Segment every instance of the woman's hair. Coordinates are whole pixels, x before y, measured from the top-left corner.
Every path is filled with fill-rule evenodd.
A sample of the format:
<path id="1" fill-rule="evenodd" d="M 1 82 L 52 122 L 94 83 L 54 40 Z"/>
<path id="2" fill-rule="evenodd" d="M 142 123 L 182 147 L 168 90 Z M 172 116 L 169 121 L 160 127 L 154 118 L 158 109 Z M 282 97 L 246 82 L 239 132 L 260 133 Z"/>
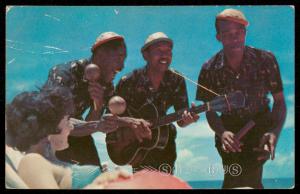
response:
<path id="1" fill-rule="evenodd" d="M 73 102 L 71 93 L 69 89 L 64 87 L 52 87 L 44 88 L 39 92 L 24 92 L 16 96 L 11 103 L 7 105 L 6 110 L 6 119 L 7 123 L 6 138 L 6 143 L 11 146 L 21 151 L 25 151 L 29 149 L 31 145 L 35 145 L 42 139 L 46 137 L 51 134 L 56 134 L 61 132 L 57 127 L 59 123 L 65 115 L 71 115 L 73 112 Z"/>

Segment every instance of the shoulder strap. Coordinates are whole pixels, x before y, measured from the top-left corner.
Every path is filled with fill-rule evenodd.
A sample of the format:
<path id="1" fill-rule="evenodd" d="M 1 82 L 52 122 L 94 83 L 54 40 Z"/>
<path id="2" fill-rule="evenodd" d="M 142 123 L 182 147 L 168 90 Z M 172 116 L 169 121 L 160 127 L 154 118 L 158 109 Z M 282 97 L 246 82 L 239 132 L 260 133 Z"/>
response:
<path id="1" fill-rule="evenodd" d="M 15 172 L 17 172 L 17 170 L 9 156 L 8 157 L 7 153 L 5 153 L 5 161 L 12 167 Z"/>

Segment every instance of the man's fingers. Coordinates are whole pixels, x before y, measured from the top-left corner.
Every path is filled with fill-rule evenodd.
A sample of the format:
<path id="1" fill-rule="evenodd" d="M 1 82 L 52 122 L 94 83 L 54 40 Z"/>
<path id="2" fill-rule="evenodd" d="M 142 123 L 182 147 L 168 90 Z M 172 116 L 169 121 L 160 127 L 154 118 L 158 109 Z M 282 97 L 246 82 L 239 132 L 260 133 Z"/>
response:
<path id="1" fill-rule="evenodd" d="M 257 159 L 258 161 L 265 160 L 269 159 L 269 156 L 265 155 L 266 156 L 259 156 Z"/>
<path id="2" fill-rule="evenodd" d="M 140 134 L 140 132 L 138 126 L 135 124 L 131 124 L 131 128 L 134 130 L 134 134 L 135 134 L 137 140 L 141 143 L 142 142 L 142 138 Z"/>
<path id="3" fill-rule="evenodd" d="M 141 125 L 142 131 L 141 132 L 143 137 L 149 139 L 151 139 L 151 131 L 149 127 L 148 128 L 149 123 L 145 121 L 141 121 Z"/>
<path id="4" fill-rule="evenodd" d="M 184 112 L 182 116 L 183 121 L 186 123 L 190 123 L 195 121 L 196 120 L 198 119 L 195 119 L 195 116 L 191 114 L 193 113 L 185 111 Z"/>
<path id="5" fill-rule="evenodd" d="M 143 140 L 143 138 L 140 132 L 138 127 L 134 129 L 135 131 L 136 136 L 138 141 L 141 143 Z"/>
<path id="6" fill-rule="evenodd" d="M 267 149 L 265 149 L 260 147 L 256 147 L 252 149 L 254 150 L 252 151 L 258 152 L 259 154 L 259 156 L 257 158 L 258 161 L 265 160 L 269 159 L 270 157 L 270 151 Z"/>
<path id="7" fill-rule="evenodd" d="M 125 178 L 129 178 L 133 175 L 127 171 L 121 169 L 117 171 L 119 172 L 119 177 Z"/>
<path id="8" fill-rule="evenodd" d="M 274 144 L 271 144 L 270 147 L 271 156 L 271 160 L 274 160 L 275 156 L 275 148 Z"/>
<path id="9" fill-rule="evenodd" d="M 265 136 L 263 136 L 260 141 L 259 147 L 262 148 L 263 148 L 266 143 L 267 137 Z"/>
<path id="10" fill-rule="evenodd" d="M 236 150 L 228 143 L 223 144 L 225 145 L 226 149 L 232 152 L 236 152 Z"/>
<path id="11" fill-rule="evenodd" d="M 229 150 L 234 150 L 234 152 L 238 152 L 236 151 L 240 152 L 241 151 L 239 145 L 239 141 L 238 141 L 234 138 L 231 137 L 233 136 L 229 136 L 229 137 L 225 139 L 225 146 L 229 145 L 231 149 Z"/>
<path id="12" fill-rule="evenodd" d="M 231 145 L 235 144 L 234 143 L 234 142 L 233 138 L 229 138 L 231 137 L 225 139 L 225 141 L 226 144 L 225 145 L 228 143 Z"/>
<path id="13" fill-rule="evenodd" d="M 229 153 L 229 152 L 224 144 L 222 144 L 222 150 L 227 153 Z"/>

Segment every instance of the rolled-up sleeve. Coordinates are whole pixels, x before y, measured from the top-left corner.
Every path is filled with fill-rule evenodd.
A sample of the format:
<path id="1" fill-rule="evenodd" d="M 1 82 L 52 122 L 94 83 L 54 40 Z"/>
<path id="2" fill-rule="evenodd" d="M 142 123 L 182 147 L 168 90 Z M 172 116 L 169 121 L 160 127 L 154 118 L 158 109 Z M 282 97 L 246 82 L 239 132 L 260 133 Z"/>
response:
<path id="1" fill-rule="evenodd" d="M 281 77 L 278 63 L 275 57 L 272 53 L 269 52 L 265 61 L 265 65 L 267 69 L 266 69 L 268 77 L 267 78 L 268 83 L 267 84 L 270 91 L 273 94 L 284 91 L 283 90 L 283 86 Z"/>

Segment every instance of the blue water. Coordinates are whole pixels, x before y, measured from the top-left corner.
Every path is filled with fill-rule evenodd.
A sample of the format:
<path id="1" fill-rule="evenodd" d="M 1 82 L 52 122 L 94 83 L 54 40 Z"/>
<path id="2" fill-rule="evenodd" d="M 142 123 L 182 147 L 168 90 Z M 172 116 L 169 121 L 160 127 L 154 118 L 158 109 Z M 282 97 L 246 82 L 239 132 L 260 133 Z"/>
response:
<path id="1" fill-rule="evenodd" d="M 265 189 L 290 189 L 294 187 L 295 182 L 294 178 L 279 178 L 275 179 L 263 179 L 263 184 Z M 214 180 L 210 181 L 190 181 L 188 182 L 192 188 L 197 189 L 221 189 L 223 181 L 221 180 Z"/>

